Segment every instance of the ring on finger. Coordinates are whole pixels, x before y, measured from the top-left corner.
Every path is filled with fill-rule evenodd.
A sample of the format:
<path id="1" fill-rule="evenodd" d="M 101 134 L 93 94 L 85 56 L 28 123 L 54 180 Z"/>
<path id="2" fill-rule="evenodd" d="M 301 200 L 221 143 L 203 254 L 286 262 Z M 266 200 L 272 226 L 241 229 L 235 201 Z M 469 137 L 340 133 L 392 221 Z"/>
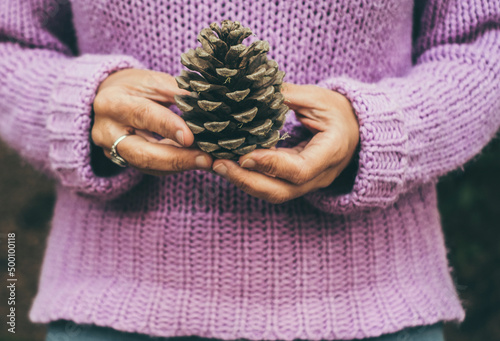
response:
<path id="1" fill-rule="evenodd" d="M 128 163 L 125 159 L 118 154 L 117 147 L 118 143 L 122 141 L 124 139 L 133 134 L 124 134 L 117 139 L 111 147 L 110 156 L 111 161 L 121 167 L 125 167 L 129 164 Z"/>

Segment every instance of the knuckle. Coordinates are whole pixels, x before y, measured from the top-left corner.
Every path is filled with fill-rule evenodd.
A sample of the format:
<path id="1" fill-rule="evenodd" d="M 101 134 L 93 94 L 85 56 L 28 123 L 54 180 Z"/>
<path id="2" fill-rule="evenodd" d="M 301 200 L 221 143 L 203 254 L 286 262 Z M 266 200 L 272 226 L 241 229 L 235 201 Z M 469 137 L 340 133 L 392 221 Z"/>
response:
<path id="1" fill-rule="evenodd" d="M 332 150 L 333 154 L 333 159 L 337 162 L 343 159 L 348 155 L 349 151 L 349 145 L 348 141 L 343 139 L 344 140 L 335 141 L 337 142 L 333 144 Z"/>
<path id="2" fill-rule="evenodd" d="M 176 172 L 186 170 L 186 161 L 178 157 L 174 157 L 170 159 L 169 164 L 171 170 Z"/>
<path id="3" fill-rule="evenodd" d="M 277 169 L 277 164 L 276 159 L 269 155 L 264 155 L 258 163 L 260 171 L 268 173 L 275 174 Z"/>
<path id="4" fill-rule="evenodd" d="M 94 112 L 97 114 L 107 113 L 107 112 L 115 110 L 121 102 L 120 97 L 116 92 L 109 88 L 102 90 L 96 95 L 93 104 Z"/>
<path id="5" fill-rule="evenodd" d="M 152 160 L 150 155 L 143 149 L 138 149 L 136 150 L 135 150 L 133 155 L 131 155 L 131 160 L 128 161 L 132 163 L 138 167 L 147 170 L 153 169 L 151 167 Z"/>
<path id="6" fill-rule="evenodd" d="M 311 171 L 309 167 L 308 167 L 304 164 L 300 164 L 297 169 L 297 170 L 292 173 L 290 177 L 290 181 L 295 184 L 298 185 L 302 185 L 311 179 Z"/>
<path id="7" fill-rule="evenodd" d="M 132 120 L 132 125 L 137 128 L 144 128 L 145 123 L 148 122 L 148 119 L 151 115 L 151 108 L 149 105 L 145 104 L 140 104 L 136 106 L 136 108 L 132 111 L 132 115 L 131 122 Z"/>
<path id="8" fill-rule="evenodd" d="M 230 180 L 230 181 L 239 188 L 243 191 L 248 193 L 249 192 L 252 190 L 252 187 L 246 182 L 244 178 L 236 177 L 235 177 Z"/>
<path id="9" fill-rule="evenodd" d="M 304 178 L 299 174 L 293 173 L 290 180 L 293 184 L 298 185 L 302 185 L 307 182 L 305 178 Z"/>
<path id="10" fill-rule="evenodd" d="M 343 141 L 340 143 L 338 149 L 338 153 L 344 157 L 349 154 L 349 144 L 347 140 L 347 139 Z"/>
<path id="11" fill-rule="evenodd" d="M 155 90 L 164 88 L 165 78 L 162 73 L 157 72 L 148 70 L 148 71 L 144 76 L 144 84 L 148 87 Z"/>
<path id="12" fill-rule="evenodd" d="M 156 126 L 157 131 L 154 132 L 156 132 L 162 136 L 165 137 L 175 140 L 176 140 L 175 136 L 175 132 L 177 131 L 174 126 L 170 119 L 166 114 L 165 117 L 160 117 Z"/>
<path id="13" fill-rule="evenodd" d="M 98 114 L 102 112 L 106 111 L 106 110 L 108 106 L 108 99 L 106 95 L 101 92 L 97 94 L 93 102 L 93 107 L 95 114 Z M 105 91 L 104 89 L 103 92 Z"/>
<path id="14" fill-rule="evenodd" d="M 330 186 L 337 176 L 338 175 L 334 174 L 333 179 L 327 178 L 321 180 L 316 186 L 319 190 L 320 189 L 326 188 Z"/>
<path id="15" fill-rule="evenodd" d="M 103 134 L 101 130 L 99 127 L 94 125 L 94 126 L 91 131 L 91 139 L 95 145 L 102 147 L 103 147 Z"/>

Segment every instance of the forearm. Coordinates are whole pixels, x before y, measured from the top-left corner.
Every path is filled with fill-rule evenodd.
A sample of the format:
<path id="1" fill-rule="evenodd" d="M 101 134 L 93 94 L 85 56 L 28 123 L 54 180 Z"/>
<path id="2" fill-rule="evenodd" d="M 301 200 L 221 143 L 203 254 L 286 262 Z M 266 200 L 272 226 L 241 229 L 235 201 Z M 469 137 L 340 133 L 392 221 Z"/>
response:
<path id="1" fill-rule="evenodd" d="M 430 48 L 421 55 L 409 74 L 396 78 L 387 78 L 375 84 L 369 84 L 350 79 L 330 78 L 319 85 L 343 93 L 351 102 L 360 122 L 360 143 L 359 168 L 352 192 L 342 196 L 334 196 L 327 189 L 306 195 L 307 199 L 319 208 L 332 213 L 344 213 L 359 209 L 367 209 L 386 206 L 392 203 L 403 193 L 420 184 L 436 180 L 440 176 L 461 166 L 475 156 L 491 139 L 500 128 L 500 104 L 498 100 L 500 71 L 500 34 L 497 29 L 484 30 L 471 44 L 446 44 Z"/>
<path id="2" fill-rule="evenodd" d="M 90 164 L 90 127 L 92 102 L 99 83 L 110 73 L 119 69 L 142 66 L 135 59 L 124 56 L 107 56 L 89 55 L 74 57 L 50 49 L 30 48 L 14 42 L 0 43 L 0 77 L 3 81 L 0 93 L 0 101 L 2 108 L 0 115 L 0 136 L 27 161 L 37 168 L 75 191 L 104 198 L 112 198 L 127 190 L 139 180 L 140 176 L 135 170 L 127 170 L 114 177 L 104 178 L 95 175 Z"/>

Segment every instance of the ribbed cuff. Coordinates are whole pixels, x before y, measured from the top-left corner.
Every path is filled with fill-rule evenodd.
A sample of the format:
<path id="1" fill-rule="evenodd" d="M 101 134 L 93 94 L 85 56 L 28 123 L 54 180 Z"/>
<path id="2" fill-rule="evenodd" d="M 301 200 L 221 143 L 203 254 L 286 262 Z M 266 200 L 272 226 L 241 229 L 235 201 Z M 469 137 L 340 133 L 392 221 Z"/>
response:
<path id="1" fill-rule="evenodd" d="M 58 76 L 50 98 L 50 105 L 48 109 L 47 126 L 49 133 L 49 153 L 50 165 L 55 174 L 63 185 L 77 192 L 106 199 L 112 199 L 129 190 L 140 181 L 143 174 L 132 168 L 126 168 L 118 174 L 111 177 L 100 177 L 95 174 L 91 166 L 91 142 L 90 138 L 92 105 L 98 86 L 110 73 L 127 68 L 145 68 L 142 64 L 132 57 L 111 55 L 83 55 L 72 60 Z"/>
<path id="2" fill-rule="evenodd" d="M 370 209 L 376 207 L 385 207 L 396 201 L 399 195 L 403 190 L 407 165 L 407 142 L 408 138 L 405 131 L 402 111 L 390 96 L 377 89 L 377 84 L 368 84 L 344 78 L 332 78 L 323 81 L 316 85 L 341 93 L 349 99 L 358 118 L 360 129 L 359 161 L 356 174 L 351 192 L 340 195 L 334 194 L 335 190 L 330 187 L 306 194 L 304 198 L 320 210 L 334 214 L 344 214 L 359 209 Z"/>

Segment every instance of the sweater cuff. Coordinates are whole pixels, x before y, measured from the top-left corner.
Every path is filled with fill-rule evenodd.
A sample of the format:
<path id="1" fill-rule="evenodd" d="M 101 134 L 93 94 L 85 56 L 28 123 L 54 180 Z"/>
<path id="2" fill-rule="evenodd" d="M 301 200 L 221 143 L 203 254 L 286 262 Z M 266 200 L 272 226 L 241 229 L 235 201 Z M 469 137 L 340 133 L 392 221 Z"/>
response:
<path id="1" fill-rule="evenodd" d="M 354 210 L 388 206 L 394 202 L 403 190 L 407 165 L 407 136 L 405 130 L 402 110 L 389 95 L 378 89 L 376 84 L 369 84 L 345 78 L 331 78 L 321 82 L 317 85 L 340 93 L 347 97 L 350 101 L 359 121 L 360 131 L 360 139 L 357 169 L 352 189 L 348 194 L 336 195 L 334 185 L 307 194 L 303 197 L 320 210 L 331 213 L 338 214 L 348 213 Z"/>
<path id="2" fill-rule="evenodd" d="M 132 57 L 113 55 L 83 55 L 73 59 L 58 76 L 51 94 L 48 111 L 47 124 L 49 135 L 49 159 L 51 167 L 61 184 L 74 191 L 88 195 L 111 199 L 129 190 L 141 180 L 143 174 L 132 168 L 125 168 L 115 175 L 110 177 L 103 177 L 96 175 L 91 165 L 91 115 L 93 103 L 98 87 L 107 76 L 116 71 L 128 68 L 145 68 L 142 64 Z"/>

